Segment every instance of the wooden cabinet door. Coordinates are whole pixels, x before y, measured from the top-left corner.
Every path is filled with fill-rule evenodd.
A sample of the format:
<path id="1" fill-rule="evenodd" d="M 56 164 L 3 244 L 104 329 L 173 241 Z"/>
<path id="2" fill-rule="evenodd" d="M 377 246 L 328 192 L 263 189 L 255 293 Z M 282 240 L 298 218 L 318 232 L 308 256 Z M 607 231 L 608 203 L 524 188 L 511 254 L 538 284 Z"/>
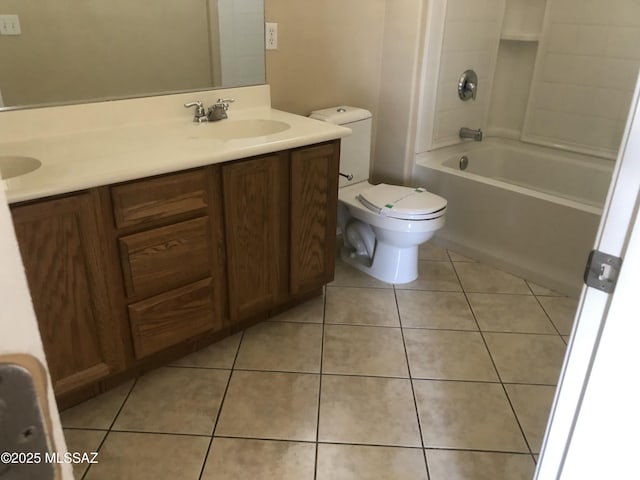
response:
<path id="1" fill-rule="evenodd" d="M 291 216 L 290 261 L 291 276 L 290 281 L 290 290 L 293 295 L 317 288 L 333 280 L 334 275 L 339 157 L 339 141 L 326 144 L 294 150 L 291 155 L 291 200 L 290 212 Z"/>
<path id="2" fill-rule="evenodd" d="M 229 301 L 231 322 L 238 322 L 260 313 L 265 313 L 276 304 L 281 295 L 286 294 L 286 253 L 288 246 L 288 159 L 285 152 L 223 166 L 223 186 Z"/>
<path id="3" fill-rule="evenodd" d="M 122 342 L 117 342 L 118 330 L 109 320 L 109 307 L 105 283 L 102 275 L 106 266 L 102 264 L 98 233 L 91 194 L 81 194 L 55 200 L 45 201 L 12 209 L 16 233 L 55 391 L 58 395 L 89 385 L 115 371 L 123 363 Z"/>

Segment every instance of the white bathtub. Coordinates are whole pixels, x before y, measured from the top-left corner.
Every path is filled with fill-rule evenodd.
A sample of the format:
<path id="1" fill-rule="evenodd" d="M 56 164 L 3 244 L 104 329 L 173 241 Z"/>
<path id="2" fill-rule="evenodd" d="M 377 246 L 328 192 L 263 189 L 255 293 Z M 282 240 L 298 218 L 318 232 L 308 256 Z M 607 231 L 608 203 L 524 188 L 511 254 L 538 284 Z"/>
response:
<path id="1" fill-rule="evenodd" d="M 482 261 L 491 263 L 512 273 L 570 295 L 577 295 L 581 287 L 583 273 L 588 254 L 592 247 L 608 189 L 613 167 L 613 161 L 571 153 L 506 139 L 489 138 L 481 142 L 467 143 L 417 155 L 413 173 L 413 184 L 423 186 L 448 199 L 446 226 L 437 235 L 435 242 Z M 459 166 L 462 155 L 468 157 L 468 167 L 463 171 Z"/>

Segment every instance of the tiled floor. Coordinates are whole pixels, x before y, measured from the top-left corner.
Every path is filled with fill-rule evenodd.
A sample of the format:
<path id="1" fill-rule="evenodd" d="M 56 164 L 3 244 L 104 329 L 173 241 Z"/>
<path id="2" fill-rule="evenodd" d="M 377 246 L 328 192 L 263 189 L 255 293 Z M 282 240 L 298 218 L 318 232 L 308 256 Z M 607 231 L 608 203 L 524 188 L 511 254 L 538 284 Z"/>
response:
<path id="1" fill-rule="evenodd" d="M 345 480 L 349 479 L 522 480 L 532 477 L 573 317 L 576 301 L 446 250 L 428 245 L 421 249 L 420 278 L 411 284 L 393 287 L 366 276 L 338 262 L 335 281 L 327 287 L 325 294 L 292 310 L 62 413 L 69 451 L 99 451 L 99 464 L 75 468 L 79 479 L 172 479 Z"/>

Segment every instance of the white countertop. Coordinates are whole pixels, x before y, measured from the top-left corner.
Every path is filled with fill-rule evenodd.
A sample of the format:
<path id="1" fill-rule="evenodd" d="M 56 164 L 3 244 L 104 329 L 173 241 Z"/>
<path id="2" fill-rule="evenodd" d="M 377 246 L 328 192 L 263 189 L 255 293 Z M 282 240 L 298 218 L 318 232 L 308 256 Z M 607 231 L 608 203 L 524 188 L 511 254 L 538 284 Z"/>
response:
<path id="1" fill-rule="evenodd" d="M 0 142 L 0 156 L 24 156 L 37 158 L 43 165 L 33 172 L 6 180 L 6 195 L 10 204 L 130 180 L 284 150 L 344 137 L 351 133 L 350 129 L 273 109 L 266 105 L 235 110 L 232 104 L 228 119 L 209 123 L 194 123 L 189 116 L 137 123 L 120 126 L 104 125 L 99 128 L 59 133 L 47 136 Z M 279 133 L 264 136 L 225 140 L 203 137 L 202 133 L 226 122 L 246 119 L 264 119 L 285 122 L 291 127 Z"/>

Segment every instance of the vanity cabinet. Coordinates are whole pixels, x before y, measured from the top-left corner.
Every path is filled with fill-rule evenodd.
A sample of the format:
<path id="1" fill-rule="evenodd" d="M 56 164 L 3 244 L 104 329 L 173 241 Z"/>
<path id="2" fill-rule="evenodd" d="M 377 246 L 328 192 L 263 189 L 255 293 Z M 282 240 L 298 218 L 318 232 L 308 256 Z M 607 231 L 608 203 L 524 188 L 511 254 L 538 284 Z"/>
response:
<path id="1" fill-rule="evenodd" d="M 203 333 L 220 331 L 224 327 L 225 301 L 224 247 L 222 243 L 222 215 L 220 205 L 220 166 L 212 166 L 191 171 L 135 181 L 111 187 L 110 192 L 115 230 L 113 235 L 117 242 L 128 321 L 135 360 L 139 360 Z"/>
<path id="2" fill-rule="evenodd" d="M 335 141 L 92 189 L 87 192 L 34 201 L 12 207 L 15 226 L 56 394 L 65 407 L 222 337 L 321 292 L 322 286 L 334 278 L 339 152 L 340 141 Z"/>
<path id="3" fill-rule="evenodd" d="M 339 142 L 293 150 L 291 154 L 290 233 L 290 291 L 292 295 L 299 295 L 317 288 L 333 280 L 335 263 L 335 244 L 337 216 L 337 199 L 339 167 Z"/>
<path id="4" fill-rule="evenodd" d="M 331 142 L 321 145 L 301 148 L 223 166 L 223 178 L 230 315 L 232 323 L 241 322 L 260 314 L 268 315 L 272 309 L 317 290 L 332 280 L 334 275 L 339 157 L 339 142 Z"/>
<path id="5" fill-rule="evenodd" d="M 231 322 L 236 323 L 266 312 L 277 304 L 287 293 L 286 253 L 288 245 L 288 224 L 289 160 L 288 151 L 238 162 L 223 166 L 223 183 L 227 253 L 228 257 L 227 271 Z"/>
<path id="6" fill-rule="evenodd" d="M 124 357 L 117 327 L 113 325 L 103 273 L 108 267 L 103 262 L 92 194 L 84 193 L 53 200 L 48 200 L 13 208 L 12 213 L 17 237 L 36 314 L 53 384 L 56 394 L 61 395 L 80 387 L 92 384 L 123 368 Z"/>

